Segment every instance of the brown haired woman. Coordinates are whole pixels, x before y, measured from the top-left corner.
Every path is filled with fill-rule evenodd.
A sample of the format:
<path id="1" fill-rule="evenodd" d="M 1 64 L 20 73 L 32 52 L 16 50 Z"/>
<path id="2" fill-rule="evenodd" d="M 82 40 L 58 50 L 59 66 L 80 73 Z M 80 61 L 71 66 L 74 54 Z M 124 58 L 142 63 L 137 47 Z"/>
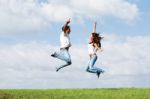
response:
<path id="1" fill-rule="evenodd" d="M 96 73 L 99 79 L 100 74 L 104 72 L 105 71 L 95 66 L 94 65 L 97 59 L 97 54 L 96 54 L 98 50 L 102 51 L 101 46 L 101 39 L 104 37 L 100 37 L 98 33 L 96 33 L 96 22 L 94 25 L 94 30 L 90 37 L 90 41 L 88 45 L 88 51 L 90 58 L 90 62 L 89 60 L 88 66 L 86 70 L 88 72 L 92 73 Z"/>

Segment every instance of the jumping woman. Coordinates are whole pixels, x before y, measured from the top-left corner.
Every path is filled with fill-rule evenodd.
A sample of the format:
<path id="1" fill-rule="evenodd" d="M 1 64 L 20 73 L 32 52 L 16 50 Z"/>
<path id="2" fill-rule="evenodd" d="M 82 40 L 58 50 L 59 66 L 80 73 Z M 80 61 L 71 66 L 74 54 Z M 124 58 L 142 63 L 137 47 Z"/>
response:
<path id="1" fill-rule="evenodd" d="M 71 65 L 72 61 L 71 63 L 70 53 L 69 55 L 69 49 L 71 46 L 70 38 L 69 35 L 71 31 L 70 26 L 68 24 L 70 23 L 70 19 L 69 19 L 62 28 L 62 31 L 60 35 L 60 46 L 61 44 L 60 51 L 59 52 L 55 52 L 51 55 L 52 57 L 60 59 L 66 62 L 67 63 L 58 67 L 56 67 L 56 72 L 60 70 L 61 68 Z"/>
<path id="2" fill-rule="evenodd" d="M 90 40 L 88 46 L 88 51 L 90 58 L 90 62 L 89 60 L 88 66 L 86 70 L 88 72 L 92 73 L 96 73 L 96 74 L 99 79 L 100 74 L 104 72 L 103 70 L 95 66 L 94 65 L 97 59 L 98 58 L 96 52 L 97 54 L 98 49 L 100 51 L 102 51 L 101 46 L 101 39 L 104 38 L 98 35 L 100 34 L 96 33 L 96 23 L 94 23 L 94 28 L 92 34 L 91 33 Z"/>

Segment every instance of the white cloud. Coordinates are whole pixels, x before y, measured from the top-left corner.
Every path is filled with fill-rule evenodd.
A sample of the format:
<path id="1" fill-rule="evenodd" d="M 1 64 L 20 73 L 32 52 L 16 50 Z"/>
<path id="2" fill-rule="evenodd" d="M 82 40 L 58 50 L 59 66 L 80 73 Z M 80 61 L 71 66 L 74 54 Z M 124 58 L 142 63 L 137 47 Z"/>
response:
<path id="1" fill-rule="evenodd" d="M 42 8 L 41 8 L 43 13 L 43 17 L 44 15 L 47 19 L 48 20 L 52 22 L 54 21 L 55 23 L 55 21 L 59 22 L 63 21 L 68 18 L 72 18 L 73 17 L 73 13 L 67 6 L 63 5 L 57 5 L 49 3 L 50 4 L 42 4 Z"/>
<path id="2" fill-rule="evenodd" d="M 115 35 L 109 36 L 107 34 L 106 38 L 110 39 L 110 42 L 105 44 L 104 43 L 104 47 L 106 47 L 104 53 L 103 53 L 105 57 L 104 56 L 104 61 L 106 64 L 106 66 L 111 66 L 110 72 L 110 73 L 115 74 L 129 74 L 133 75 L 140 74 L 149 74 L 150 68 L 148 64 L 149 64 L 150 58 L 148 51 L 150 50 L 150 47 L 146 46 L 150 44 L 150 42 L 149 37 L 144 37 L 140 36 L 134 37 L 121 37 L 121 40 L 120 37 L 114 36 Z M 111 70 L 112 68 L 114 71 Z M 113 38 L 113 42 L 112 40 Z"/>
<path id="3" fill-rule="evenodd" d="M 85 0 L 87 1 L 81 0 L 79 1 L 75 0 L 71 0 L 71 4 L 74 8 L 76 12 L 81 14 L 82 15 L 89 17 L 99 17 L 112 16 L 131 22 L 129 21 L 135 20 L 135 19 L 138 15 L 138 9 L 136 5 L 137 4 L 132 4 L 125 0 Z"/>
<path id="4" fill-rule="evenodd" d="M 1 10 L 0 17 L 0 22 L 1 20 L 0 28 L 0 32 L 2 33 L 6 33 L 21 32 L 25 32 L 38 29 L 41 26 L 45 24 L 43 21 L 43 19 L 39 16 L 39 12 L 38 12 L 40 9 L 38 4 L 37 4 L 32 0 L 21 1 L 15 0 L 1 0 L 0 3 L 0 12 Z"/>
<path id="5" fill-rule="evenodd" d="M 150 47 L 146 45 L 150 45 L 150 37 L 139 36 L 135 37 L 120 37 L 116 35 L 112 35 L 108 34 L 110 35 L 105 35 L 104 34 L 105 38 L 102 43 L 103 48 L 104 52 L 98 54 L 98 59 L 95 65 L 107 71 L 102 75 L 98 81 L 96 75 L 88 73 L 85 70 L 89 58 L 87 54 L 87 45 L 75 45 L 71 47 L 70 51 L 73 64 L 70 66 L 63 69 L 59 72 L 55 72 L 55 67 L 64 63 L 64 62 L 58 60 L 49 56 L 54 50 L 59 49 L 59 47 L 50 45 L 46 43 L 35 42 L 26 44 L 20 43 L 22 44 L 6 45 L 0 45 L 0 84 L 0 88 L 86 88 L 109 87 L 150 87 L 148 82 L 150 82 L 149 78 L 150 72 L 150 57 L 149 53 Z"/>
<path id="6" fill-rule="evenodd" d="M 1 0 L 0 3 L 0 22 L 1 20 L 0 27 L 0 33 L 18 33 L 16 32 L 23 33 L 30 33 L 34 31 L 38 31 L 41 30 L 46 27 L 53 22 L 64 22 L 67 18 L 71 18 L 77 20 L 83 20 L 86 18 L 92 18 L 92 19 L 104 17 L 111 16 L 121 19 L 125 21 L 130 21 L 128 22 L 135 20 L 138 16 L 139 11 L 136 4 L 132 4 L 125 0 L 79 0 L 81 1 L 73 0 L 66 0 L 68 1 L 60 0 L 49 0 L 46 2 L 40 2 L 40 3 L 36 0 L 22 0 L 24 1 L 16 0 Z"/>

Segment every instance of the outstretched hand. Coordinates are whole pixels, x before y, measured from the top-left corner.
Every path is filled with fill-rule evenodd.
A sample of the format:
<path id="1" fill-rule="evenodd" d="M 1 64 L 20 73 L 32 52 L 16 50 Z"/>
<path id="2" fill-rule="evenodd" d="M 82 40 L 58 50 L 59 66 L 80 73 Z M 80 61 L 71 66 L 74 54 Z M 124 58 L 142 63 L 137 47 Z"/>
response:
<path id="1" fill-rule="evenodd" d="M 100 48 L 97 49 L 98 52 L 102 52 L 104 50 Z"/>
<path id="2" fill-rule="evenodd" d="M 71 22 L 70 19 L 70 17 L 66 23 L 69 24 Z"/>
<path id="3" fill-rule="evenodd" d="M 102 49 L 98 50 L 101 52 L 104 50 Z"/>

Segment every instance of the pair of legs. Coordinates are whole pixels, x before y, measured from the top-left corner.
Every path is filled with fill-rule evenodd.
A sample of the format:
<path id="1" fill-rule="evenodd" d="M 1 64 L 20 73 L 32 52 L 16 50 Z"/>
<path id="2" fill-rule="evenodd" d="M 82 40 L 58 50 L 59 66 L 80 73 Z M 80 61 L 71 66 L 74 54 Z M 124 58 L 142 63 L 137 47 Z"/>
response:
<path id="1" fill-rule="evenodd" d="M 100 74 L 104 72 L 103 70 L 99 68 L 94 66 L 95 63 L 97 59 L 97 55 L 91 55 L 90 58 L 90 62 L 89 60 L 88 66 L 86 70 L 88 72 L 92 73 L 96 73 L 99 79 Z"/>
<path id="2" fill-rule="evenodd" d="M 60 69 L 65 67 L 71 65 L 71 60 L 70 55 L 68 51 L 69 51 L 69 47 L 67 48 L 61 48 L 59 52 L 56 52 L 50 56 L 57 58 L 66 62 L 67 63 L 58 67 L 56 67 L 56 71 L 59 71 Z"/>

